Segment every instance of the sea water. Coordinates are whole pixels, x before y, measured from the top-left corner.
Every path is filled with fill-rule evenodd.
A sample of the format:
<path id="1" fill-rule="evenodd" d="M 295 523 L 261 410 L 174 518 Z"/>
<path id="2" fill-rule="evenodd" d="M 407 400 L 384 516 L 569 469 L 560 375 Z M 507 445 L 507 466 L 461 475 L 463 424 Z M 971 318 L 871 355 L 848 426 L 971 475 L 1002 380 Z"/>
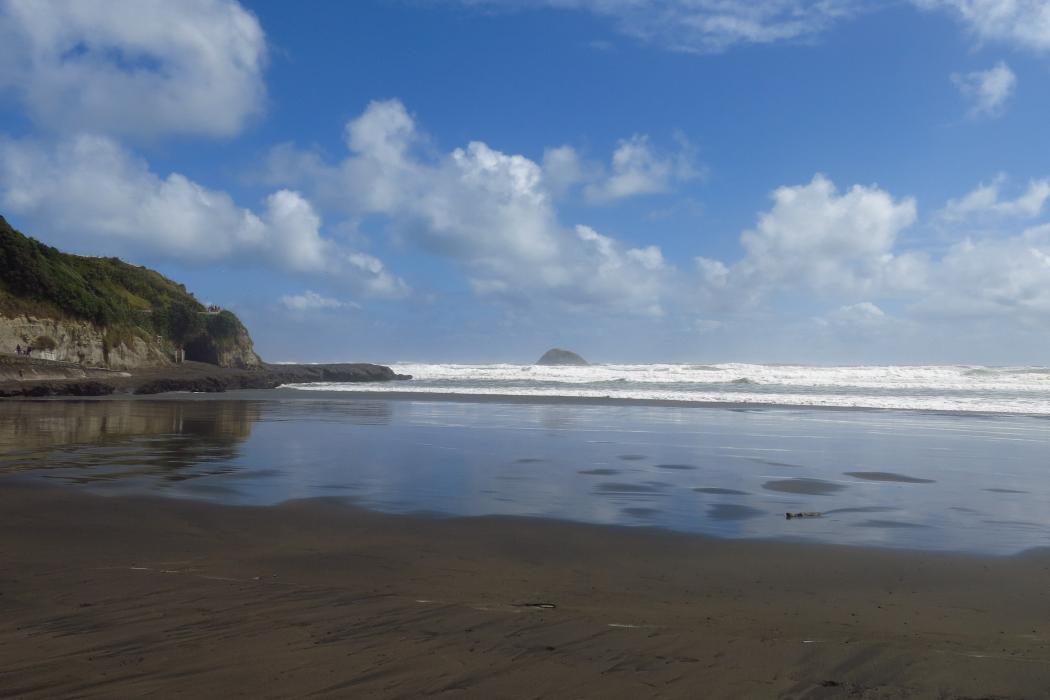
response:
<path id="1" fill-rule="evenodd" d="M 906 409 L 1050 415 L 1050 367 L 923 366 L 805 366 L 745 364 L 606 364 L 576 367 L 499 364 L 438 364 L 402 363 L 391 366 L 396 372 L 413 375 L 413 380 L 380 385 L 332 383 L 290 386 L 303 389 L 335 391 L 381 391 L 500 396 L 574 397 L 799 406 Z"/>

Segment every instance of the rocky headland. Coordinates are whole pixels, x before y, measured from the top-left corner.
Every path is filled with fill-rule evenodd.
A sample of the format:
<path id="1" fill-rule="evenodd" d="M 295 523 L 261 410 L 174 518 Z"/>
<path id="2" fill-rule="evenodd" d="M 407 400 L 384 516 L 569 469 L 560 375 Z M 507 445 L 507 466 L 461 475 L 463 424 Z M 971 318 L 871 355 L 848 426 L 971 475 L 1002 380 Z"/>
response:
<path id="1" fill-rule="evenodd" d="M 397 374 L 385 366 L 365 363 L 260 365 L 252 368 L 221 367 L 205 363 L 188 361 L 177 365 L 149 367 L 120 371 L 18 357 L 0 356 L 0 398 L 71 396 L 102 396 L 114 394 L 146 395 L 168 392 L 219 392 L 242 389 L 268 389 L 292 383 L 335 382 L 381 382 L 412 379 L 410 375 Z"/>
<path id="2" fill-rule="evenodd" d="M 153 394 L 171 391 L 217 392 L 235 389 L 273 388 L 288 383 L 331 382 L 368 382 L 410 379 L 383 366 L 363 363 L 310 365 L 273 365 L 263 362 L 256 353 L 249 332 L 232 311 L 202 304 L 182 285 L 144 267 L 135 266 L 115 258 L 83 257 L 62 252 L 15 231 L 0 215 L 0 397 L 71 396 L 95 396 L 111 394 Z"/>

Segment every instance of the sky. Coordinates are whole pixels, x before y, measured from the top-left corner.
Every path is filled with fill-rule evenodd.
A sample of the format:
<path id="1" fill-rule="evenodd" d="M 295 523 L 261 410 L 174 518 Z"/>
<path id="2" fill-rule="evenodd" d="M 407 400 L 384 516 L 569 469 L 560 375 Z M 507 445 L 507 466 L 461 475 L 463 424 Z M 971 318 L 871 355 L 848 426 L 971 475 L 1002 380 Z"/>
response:
<path id="1" fill-rule="evenodd" d="M 271 361 L 532 362 L 550 346 L 568 347 L 597 362 L 776 362 L 818 364 L 1047 364 L 1050 351 L 1050 4 L 1045 0 L 380 0 L 289 2 L 217 0 L 0 0 L 0 213 L 25 234 L 81 255 L 117 255 L 182 281 L 202 301 L 233 309 L 246 323 L 262 356 Z"/>

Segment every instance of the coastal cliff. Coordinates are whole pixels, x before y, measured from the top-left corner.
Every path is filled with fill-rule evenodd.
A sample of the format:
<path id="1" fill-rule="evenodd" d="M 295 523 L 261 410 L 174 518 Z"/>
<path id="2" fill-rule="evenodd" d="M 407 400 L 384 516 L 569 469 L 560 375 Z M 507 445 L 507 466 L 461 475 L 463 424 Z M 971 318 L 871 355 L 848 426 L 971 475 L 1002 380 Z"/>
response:
<path id="1" fill-rule="evenodd" d="M 267 389 L 290 383 L 331 382 L 373 382 L 410 379 L 383 366 L 370 364 L 268 365 L 255 353 L 249 332 L 233 312 L 200 303 L 184 286 L 148 268 L 135 266 L 114 258 L 74 256 L 43 244 L 18 232 L 0 215 L 0 397 L 95 396 L 114 394 L 153 394 L 171 391 L 216 392 L 237 389 Z M 33 348 L 31 357 L 15 351 Z"/>
<path id="2" fill-rule="evenodd" d="M 13 354 L 17 348 L 33 347 L 36 358 L 75 363 L 82 366 L 121 369 L 168 366 L 184 359 L 201 361 L 223 367 L 249 368 L 262 366 L 246 328 L 232 312 L 202 305 L 185 287 L 147 268 L 135 266 L 114 258 L 101 258 L 72 255 L 43 244 L 17 231 L 0 215 L 0 352 Z"/>

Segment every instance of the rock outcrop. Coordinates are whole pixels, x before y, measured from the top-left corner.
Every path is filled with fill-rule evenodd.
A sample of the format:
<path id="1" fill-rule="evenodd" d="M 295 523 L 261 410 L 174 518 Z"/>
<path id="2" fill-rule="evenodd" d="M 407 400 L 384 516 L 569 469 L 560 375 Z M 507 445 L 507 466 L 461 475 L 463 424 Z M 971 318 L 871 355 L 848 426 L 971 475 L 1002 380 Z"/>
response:
<path id="1" fill-rule="evenodd" d="M 590 364 L 575 352 L 557 348 L 554 348 L 547 351 L 536 363 L 537 365 L 568 366 L 585 366 Z"/>
<path id="2" fill-rule="evenodd" d="M 114 394 L 155 394 L 174 391 L 211 393 L 245 389 L 271 389 L 284 384 L 306 384 L 316 382 L 381 382 L 411 379 L 410 375 L 397 374 L 386 366 L 363 363 L 312 365 L 263 365 L 245 369 L 221 367 L 192 361 L 166 367 L 143 368 L 126 372 L 88 368 L 62 363 L 0 356 L 0 397 L 91 396 Z"/>
<path id="3" fill-rule="evenodd" d="M 34 358 L 74 363 L 88 367 L 102 367 L 120 370 L 171 365 L 174 361 L 175 351 L 173 344 L 160 341 L 148 342 L 139 336 L 129 335 L 119 338 L 88 321 L 70 319 L 38 318 L 30 316 L 9 317 L 0 315 L 0 352 L 13 354 L 16 348 L 34 347 Z"/>
<path id="4" fill-rule="evenodd" d="M 222 367 L 249 369 L 261 366 L 261 359 L 255 354 L 249 334 L 235 314 L 214 305 L 205 307 L 181 284 L 147 268 L 129 264 L 117 258 L 79 256 L 59 251 L 17 231 L 0 215 L 0 353 L 13 353 L 19 348 L 33 347 L 34 358 L 121 370 L 173 365 L 184 360 L 207 362 Z"/>

